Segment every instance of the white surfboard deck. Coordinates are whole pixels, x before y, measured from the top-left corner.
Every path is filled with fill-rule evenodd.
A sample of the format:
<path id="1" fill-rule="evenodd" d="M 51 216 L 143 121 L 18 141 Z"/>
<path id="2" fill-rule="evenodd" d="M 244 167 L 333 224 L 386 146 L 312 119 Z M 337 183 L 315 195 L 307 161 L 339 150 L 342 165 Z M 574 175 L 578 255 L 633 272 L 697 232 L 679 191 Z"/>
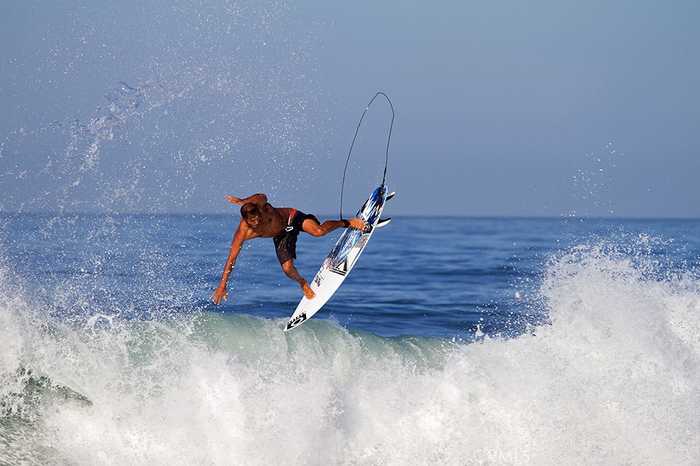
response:
<path id="1" fill-rule="evenodd" d="M 310 285 L 315 294 L 313 299 L 302 298 L 293 314 L 286 325 L 284 331 L 288 331 L 300 325 L 318 312 L 336 292 L 356 263 L 359 257 L 365 248 L 375 229 L 380 228 L 387 225 L 391 219 L 380 219 L 386 202 L 393 197 L 395 193 L 389 193 L 386 186 L 380 186 L 374 190 L 368 199 L 358 211 L 356 217 L 364 219 L 369 228 L 363 232 L 353 229 L 346 229 L 342 234 L 327 257 Z"/>

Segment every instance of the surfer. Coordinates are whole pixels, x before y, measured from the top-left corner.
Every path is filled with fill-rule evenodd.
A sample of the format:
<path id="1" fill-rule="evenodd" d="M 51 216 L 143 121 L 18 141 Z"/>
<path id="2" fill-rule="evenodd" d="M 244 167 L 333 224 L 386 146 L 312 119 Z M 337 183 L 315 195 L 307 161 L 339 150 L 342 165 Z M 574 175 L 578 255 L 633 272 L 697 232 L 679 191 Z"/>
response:
<path id="1" fill-rule="evenodd" d="M 361 230 L 367 228 L 365 222 L 359 218 L 335 220 L 327 220 L 322 223 L 313 215 L 307 214 L 293 208 L 275 208 L 269 203 L 266 194 L 255 194 L 243 199 L 230 195 L 225 197 L 229 202 L 235 205 L 241 206 L 241 219 L 232 241 L 229 253 L 219 285 L 211 297 L 212 301 L 217 305 L 227 298 L 227 282 L 238 255 L 244 242 L 256 238 L 273 238 L 277 256 L 283 271 L 289 278 L 297 282 L 308 299 L 312 299 L 315 294 L 307 282 L 299 273 L 293 264 L 296 257 L 296 243 L 298 235 L 302 231 L 316 237 L 323 236 L 341 227 L 357 229 Z"/>

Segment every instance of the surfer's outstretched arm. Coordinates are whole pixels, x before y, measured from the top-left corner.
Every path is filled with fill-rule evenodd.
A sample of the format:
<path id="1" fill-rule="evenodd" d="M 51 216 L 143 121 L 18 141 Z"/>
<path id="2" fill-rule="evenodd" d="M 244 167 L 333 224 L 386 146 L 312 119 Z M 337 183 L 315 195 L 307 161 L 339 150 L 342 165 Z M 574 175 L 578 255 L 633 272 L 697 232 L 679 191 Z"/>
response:
<path id="1" fill-rule="evenodd" d="M 242 228 L 243 220 L 235 232 L 230 249 L 222 275 L 220 282 L 217 288 L 214 292 L 211 298 L 214 303 L 218 305 L 222 300 L 226 300 L 228 296 L 227 291 L 227 282 L 243 243 L 247 239 L 246 229 Z"/>
<path id="2" fill-rule="evenodd" d="M 235 205 L 241 206 L 247 203 L 253 203 L 261 206 L 265 205 L 268 201 L 267 196 L 262 193 L 258 193 L 252 195 L 245 198 L 239 198 L 235 196 L 229 195 L 225 196 L 226 200 Z"/>
<path id="3" fill-rule="evenodd" d="M 305 232 L 317 237 L 323 236 L 341 227 L 363 230 L 366 228 L 366 224 L 361 218 L 355 218 L 348 220 L 327 220 L 320 224 L 314 219 L 308 218 L 303 221 L 302 227 Z"/>

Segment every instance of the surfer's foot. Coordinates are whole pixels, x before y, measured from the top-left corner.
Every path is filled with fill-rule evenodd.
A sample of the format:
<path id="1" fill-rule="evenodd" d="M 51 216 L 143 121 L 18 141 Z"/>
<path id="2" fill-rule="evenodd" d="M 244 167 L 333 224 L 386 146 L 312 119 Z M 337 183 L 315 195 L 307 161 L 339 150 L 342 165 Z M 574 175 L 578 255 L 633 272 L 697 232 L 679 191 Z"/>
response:
<path id="1" fill-rule="evenodd" d="M 349 220 L 348 219 L 349 227 L 350 228 L 363 231 L 367 229 L 367 225 L 365 221 L 360 218 L 353 218 Z"/>
<path id="2" fill-rule="evenodd" d="M 316 296 L 314 292 L 308 284 L 307 282 L 303 282 L 301 285 L 303 291 L 306 298 L 308 299 L 312 299 Z"/>

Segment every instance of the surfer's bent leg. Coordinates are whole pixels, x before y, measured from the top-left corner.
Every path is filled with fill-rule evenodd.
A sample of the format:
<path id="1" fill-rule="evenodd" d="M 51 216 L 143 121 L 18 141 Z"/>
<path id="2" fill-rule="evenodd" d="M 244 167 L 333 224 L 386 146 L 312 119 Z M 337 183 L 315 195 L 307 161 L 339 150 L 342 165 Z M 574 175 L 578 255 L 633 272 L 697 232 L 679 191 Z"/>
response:
<path id="1" fill-rule="evenodd" d="M 298 283 L 302 289 L 305 296 L 309 299 L 314 298 L 314 293 L 308 284 L 298 272 L 295 267 L 293 261 L 296 256 L 296 243 L 299 232 L 298 227 L 290 230 L 285 230 L 279 235 L 273 238 L 277 257 L 284 273 L 290 278 Z"/>
<path id="2" fill-rule="evenodd" d="M 303 291 L 305 296 L 309 299 L 312 299 L 315 295 L 315 294 L 306 281 L 298 272 L 294 265 L 293 260 L 289 259 L 281 264 L 282 269 L 287 276 L 291 279 L 296 281 L 299 284 Z"/>
<path id="3" fill-rule="evenodd" d="M 303 231 L 316 237 L 321 237 L 339 228 L 347 227 L 345 228 L 364 229 L 365 227 L 365 222 L 357 217 L 350 220 L 327 220 L 320 224 L 317 218 L 313 215 L 309 215 L 303 220 L 302 227 Z"/>

